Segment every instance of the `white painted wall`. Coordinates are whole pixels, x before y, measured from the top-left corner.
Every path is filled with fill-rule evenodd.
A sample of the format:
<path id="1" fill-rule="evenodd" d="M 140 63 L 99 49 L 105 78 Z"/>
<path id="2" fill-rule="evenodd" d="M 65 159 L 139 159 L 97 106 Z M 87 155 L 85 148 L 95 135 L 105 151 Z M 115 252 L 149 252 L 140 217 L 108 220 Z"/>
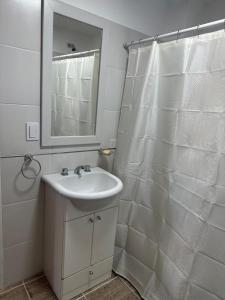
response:
<path id="1" fill-rule="evenodd" d="M 225 17 L 225 1 L 223 0 L 206 0 L 205 3 L 203 14 L 204 14 L 204 19 L 210 21 L 212 21 L 218 19 L 224 19 Z"/>
<path id="2" fill-rule="evenodd" d="M 166 5 L 166 9 L 164 17 L 165 23 L 164 22 L 163 32 L 167 32 L 170 31 L 189 27 L 198 25 L 225 18 L 225 1 L 223 0 L 166 0 L 167 4 Z M 166 22 L 169 25 L 166 29 Z"/>
<path id="3" fill-rule="evenodd" d="M 159 23 L 159 17 L 162 12 L 164 8 L 164 1 L 154 0 L 105 0 L 62 0 L 65 2 L 78 7 L 105 18 L 120 24 L 131 28 L 135 28 L 147 34 L 151 31 L 151 27 Z"/>
<path id="4" fill-rule="evenodd" d="M 53 51 L 56 55 L 72 53 L 72 51 L 68 48 L 67 43 L 74 43 L 75 46 L 77 50 L 76 52 L 79 52 L 91 50 L 96 49 L 101 47 L 98 46 L 102 43 L 101 42 L 95 38 L 73 31 L 66 29 L 55 27 L 54 30 Z"/>
<path id="5" fill-rule="evenodd" d="M 65 2 L 95 14 L 113 21 L 122 25 L 144 33 L 148 35 L 152 35 L 160 33 L 170 32 L 169 31 L 196 25 L 225 17 L 225 0 L 84 0 L 62 0 Z"/>

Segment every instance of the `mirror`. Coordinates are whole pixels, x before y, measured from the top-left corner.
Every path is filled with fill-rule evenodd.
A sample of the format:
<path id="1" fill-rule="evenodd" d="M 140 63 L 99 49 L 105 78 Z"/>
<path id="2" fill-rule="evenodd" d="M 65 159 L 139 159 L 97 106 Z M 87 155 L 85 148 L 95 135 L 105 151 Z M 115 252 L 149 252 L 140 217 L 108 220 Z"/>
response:
<path id="1" fill-rule="evenodd" d="M 102 96 L 102 83 L 100 83 L 100 102 L 98 97 L 100 71 L 103 37 L 103 29 L 99 27 L 100 23 L 97 19 L 93 19 L 92 15 L 82 12 L 78 9 L 61 2 L 53 0 L 45 0 L 43 3 L 42 28 L 42 81 L 41 134 L 41 146 L 78 146 L 99 147 L 100 143 L 102 123 L 101 118 L 101 112 L 103 108 Z"/>
<path id="2" fill-rule="evenodd" d="M 56 13 L 54 13 L 53 20 L 52 74 L 52 85 L 51 89 L 52 95 L 51 126 L 51 136 L 84 136 L 95 135 L 98 90 L 99 72 L 102 30 L 90 25 Z"/>

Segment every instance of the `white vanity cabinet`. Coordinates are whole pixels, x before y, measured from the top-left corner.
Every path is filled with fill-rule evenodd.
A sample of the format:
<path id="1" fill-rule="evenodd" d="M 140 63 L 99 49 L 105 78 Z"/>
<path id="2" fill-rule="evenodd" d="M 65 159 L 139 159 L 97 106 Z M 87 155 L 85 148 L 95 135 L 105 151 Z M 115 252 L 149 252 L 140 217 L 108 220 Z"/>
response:
<path id="1" fill-rule="evenodd" d="M 103 260 L 113 256 L 114 248 L 114 244 L 112 241 L 114 242 L 117 219 L 118 210 L 116 206 L 113 208 L 109 209 L 95 213 L 95 220 L 93 232 L 92 254 L 91 263 L 93 265 Z"/>
<path id="2" fill-rule="evenodd" d="M 67 300 L 71 299 L 82 292 L 110 277 L 112 268 L 114 245 L 117 219 L 118 209 L 118 202 L 112 198 L 103 205 L 99 205 L 97 210 L 81 210 L 75 203 L 59 194 L 46 184 L 45 211 L 45 256 L 44 269 L 47 278 L 58 299 Z"/>
<path id="3" fill-rule="evenodd" d="M 63 248 L 64 246 L 64 256 L 62 277 L 66 278 L 79 271 L 86 268 L 90 265 L 92 249 L 93 224 L 93 223 L 94 215 L 90 215 L 69 221 L 64 223 L 64 234 L 65 238 Z"/>

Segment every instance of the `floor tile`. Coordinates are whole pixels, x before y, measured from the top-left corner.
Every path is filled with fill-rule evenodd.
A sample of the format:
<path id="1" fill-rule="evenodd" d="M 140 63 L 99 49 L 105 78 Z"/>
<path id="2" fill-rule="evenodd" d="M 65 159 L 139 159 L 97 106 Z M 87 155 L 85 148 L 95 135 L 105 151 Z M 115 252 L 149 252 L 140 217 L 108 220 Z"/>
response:
<path id="1" fill-rule="evenodd" d="M 131 289 L 136 295 L 140 297 L 140 295 L 136 289 L 135 290 L 135 286 L 134 288 L 129 281 L 124 278 L 122 278 L 120 277 L 121 280 L 125 285 L 129 287 L 129 289 Z"/>
<path id="2" fill-rule="evenodd" d="M 119 278 L 116 278 L 103 286 L 87 294 L 85 294 L 86 299 L 89 300 L 100 300 L 98 299 L 105 300 L 136 300 L 141 299 L 136 295 L 127 287 L 122 282 Z"/>
<path id="3" fill-rule="evenodd" d="M 6 293 L 0 295 L 0 300 L 29 300 L 29 299 L 26 292 L 24 287 L 22 286 L 20 287 L 14 288 L 14 289 L 8 292 L 4 292 Z"/>
<path id="4" fill-rule="evenodd" d="M 113 281 L 118 281 L 118 283 L 114 284 L 112 281 L 112 284 L 110 284 L 111 293 L 112 299 L 119 300 L 136 300 L 140 299 L 138 295 L 136 294 L 122 282 L 121 278 L 119 278 Z"/>
<path id="5" fill-rule="evenodd" d="M 51 289 L 51 288 L 45 277 L 43 277 L 41 278 L 36 280 L 25 284 L 28 291 L 29 295 L 32 300 L 57 300 L 57 299 L 52 290 Z"/>
<path id="6" fill-rule="evenodd" d="M 118 277 L 114 277 L 107 283 L 98 285 L 91 290 L 83 294 L 86 296 L 79 295 L 72 299 L 73 300 L 77 299 L 82 300 L 137 300 L 141 299 L 136 291 L 125 279 Z M 57 300 L 46 278 L 44 276 L 40 278 L 36 277 L 32 278 L 25 282 L 25 285 L 31 300 Z M 22 285 L 8 292 L 4 292 L 4 294 L 0 295 L 0 300 L 29 300 L 25 289 Z"/>
<path id="7" fill-rule="evenodd" d="M 24 283 L 28 283 L 29 282 L 34 281 L 42 277 L 44 277 L 44 275 L 41 271 L 41 273 L 39 273 L 31 277 L 25 279 L 24 282 Z"/>
<path id="8" fill-rule="evenodd" d="M 6 286 L 4 289 L 0 290 L 0 294 L 4 292 L 4 293 L 16 287 L 18 287 L 22 285 L 24 283 L 21 281 L 19 281 L 15 283 L 10 285 Z"/>
<path id="9" fill-rule="evenodd" d="M 78 295 L 71 299 L 72 300 L 86 300 L 84 296 L 83 297 L 81 293 L 80 295 Z"/>
<path id="10" fill-rule="evenodd" d="M 111 277 L 103 281 L 95 286 L 91 288 L 86 291 L 85 290 L 85 294 L 89 293 L 94 290 L 95 290 L 104 285 L 108 283 L 106 282 L 109 282 L 116 277 L 118 276 L 113 272 L 112 271 Z"/>

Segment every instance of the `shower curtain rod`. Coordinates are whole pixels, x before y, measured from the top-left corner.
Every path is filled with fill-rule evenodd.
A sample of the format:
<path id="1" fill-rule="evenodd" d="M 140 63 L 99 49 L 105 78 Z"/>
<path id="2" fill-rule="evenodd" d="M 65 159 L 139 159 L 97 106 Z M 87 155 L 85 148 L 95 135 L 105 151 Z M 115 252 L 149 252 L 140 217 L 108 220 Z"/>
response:
<path id="1" fill-rule="evenodd" d="M 86 54 L 96 53 L 94 52 L 98 52 L 101 50 L 99 49 L 95 49 L 93 50 L 92 50 L 81 52 L 74 53 L 70 54 L 55 56 L 53 58 L 54 62 L 56 60 L 61 60 L 69 58 L 80 57 L 88 55 Z"/>
<path id="2" fill-rule="evenodd" d="M 144 44 L 147 43 L 157 40 L 171 37 L 176 36 L 177 39 L 179 39 L 181 34 L 189 33 L 193 31 L 197 31 L 197 35 L 199 35 L 201 29 L 209 29 L 209 28 L 218 26 L 223 25 L 225 30 L 225 19 L 221 19 L 223 20 L 220 20 L 195 26 L 188 28 L 160 35 L 153 36 L 148 38 L 142 39 L 136 41 L 132 41 L 124 44 L 124 48 L 128 51 L 131 46 Z"/>

